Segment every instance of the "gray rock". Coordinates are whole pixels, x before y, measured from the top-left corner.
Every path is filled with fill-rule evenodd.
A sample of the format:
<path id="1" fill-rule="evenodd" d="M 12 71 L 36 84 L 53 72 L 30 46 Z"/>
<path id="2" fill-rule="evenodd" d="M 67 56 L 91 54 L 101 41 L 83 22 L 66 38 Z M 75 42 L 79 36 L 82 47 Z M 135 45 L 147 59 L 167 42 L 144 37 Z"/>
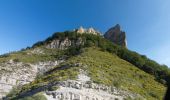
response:
<path id="1" fill-rule="evenodd" d="M 91 27 L 92 28 L 85 29 L 87 28 L 83 28 L 81 25 L 81 27 L 75 30 L 75 32 L 82 34 L 90 34 L 99 35 L 100 33 L 100 32 Z"/>
<path id="2" fill-rule="evenodd" d="M 71 40 L 67 38 L 66 38 L 63 40 L 56 39 L 54 40 L 50 43 L 46 45 L 46 48 L 57 49 L 61 49 L 62 50 L 66 49 L 71 46 L 77 46 L 84 45 L 84 43 L 82 39 L 83 38 L 79 38 L 76 40 Z"/>
<path id="3" fill-rule="evenodd" d="M 109 40 L 118 45 L 125 47 L 127 47 L 126 35 L 125 32 L 121 31 L 120 25 L 118 23 L 117 25 L 109 29 L 104 35 L 105 38 Z"/>
<path id="4" fill-rule="evenodd" d="M 53 68 L 55 66 L 64 61 L 65 60 L 60 60 L 52 62 L 53 61 L 41 62 L 34 64 L 25 64 L 21 62 L 15 62 L 12 60 L 7 61 L 9 62 L 1 63 L 0 68 L 0 100 L 3 97 L 12 90 L 12 88 L 17 86 L 21 86 L 25 84 L 27 84 L 34 80 L 36 78 L 37 74 L 42 74 Z"/>

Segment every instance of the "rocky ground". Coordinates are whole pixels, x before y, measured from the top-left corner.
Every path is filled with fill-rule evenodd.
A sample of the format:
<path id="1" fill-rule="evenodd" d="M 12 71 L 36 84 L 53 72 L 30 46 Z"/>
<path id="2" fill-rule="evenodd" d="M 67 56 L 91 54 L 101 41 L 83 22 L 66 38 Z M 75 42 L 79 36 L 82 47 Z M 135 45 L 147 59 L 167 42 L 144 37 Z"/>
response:
<path id="1" fill-rule="evenodd" d="M 87 76 L 85 72 L 86 71 L 80 70 L 80 74 L 78 75 L 78 79 L 76 80 L 69 80 L 61 82 L 55 85 L 59 87 L 57 90 L 52 91 L 48 91 L 44 92 L 44 94 L 48 100 L 117 100 L 123 100 L 125 98 L 129 97 L 133 98 L 138 95 L 129 93 L 129 92 L 118 89 L 115 87 L 110 87 L 103 85 L 96 84 L 91 82 L 90 77 Z"/>
<path id="2" fill-rule="evenodd" d="M 25 84 L 27 84 L 34 80 L 36 77 L 38 73 L 39 75 L 44 73 L 55 66 L 62 62 L 63 62 L 63 60 L 55 61 L 54 62 L 50 61 L 45 62 L 41 62 L 34 64 L 25 64 L 21 62 L 15 62 L 12 60 L 9 61 L 5 63 L 1 63 L 0 68 L 1 72 L 0 70 L 0 98 L 4 97 L 7 93 L 9 93 L 12 88 L 17 86 L 21 86 Z"/>

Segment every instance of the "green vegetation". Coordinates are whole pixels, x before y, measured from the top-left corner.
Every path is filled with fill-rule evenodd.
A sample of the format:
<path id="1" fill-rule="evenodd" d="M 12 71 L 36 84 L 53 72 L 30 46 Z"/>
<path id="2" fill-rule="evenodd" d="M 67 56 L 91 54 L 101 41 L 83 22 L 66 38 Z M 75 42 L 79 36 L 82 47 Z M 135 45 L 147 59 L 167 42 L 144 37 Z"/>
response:
<path id="1" fill-rule="evenodd" d="M 149 100 L 160 100 L 163 98 L 165 91 L 166 88 L 160 83 L 156 81 L 154 77 L 141 70 L 130 63 L 126 61 L 121 59 L 114 54 L 109 53 L 99 48 L 93 47 L 89 48 L 86 48 L 82 50 L 83 52 L 79 55 L 70 57 L 67 61 L 61 64 L 48 72 L 46 75 L 42 76 L 29 84 L 25 85 L 20 89 L 17 89 L 18 93 L 16 91 L 13 95 L 15 96 L 8 96 L 11 97 L 17 97 L 19 94 L 42 87 L 44 87 L 44 91 L 45 89 L 51 90 L 58 89 L 58 87 L 45 88 L 48 84 L 58 81 L 62 81 L 70 79 L 76 79 L 77 76 L 79 72 L 79 69 L 83 69 L 87 71 L 89 76 L 90 76 L 92 81 L 99 84 L 104 84 L 108 86 L 113 86 L 126 90 L 139 94 L 145 98 Z M 77 63 L 81 63 L 82 66 L 78 66 L 74 65 Z"/>
<path id="2" fill-rule="evenodd" d="M 10 99 L 14 100 L 18 100 L 19 93 L 20 94 L 25 93 L 29 91 L 35 90 L 41 87 L 43 87 L 44 91 L 47 90 L 51 91 L 54 90 L 58 89 L 60 87 L 55 86 L 47 87 L 48 84 L 59 81 L 64 81 L 70 79 L 74 80 L 75 79 L 76 79 L 79 72 L 78 67 L 75 66 L 71 64 L 65 63 L 64 63 L 60 64 L 61 65 L 55 67 L 54 69 L 50 71 L 46 74 L 40 77 L 34 81 L 29 84 L 24 85 L 20 88 L 15 88 L 6 96 Z M 64 69 L 59 69 L 62 68 Z M 13 92 L 14 91 L 16 92 Z"/>
<path id="3" fill-rule="evenodd" d="M 47 100 L 47 99 L 42 93 L 38 93 L 30 97 L 27 97 L 19 99 L 17 100 Z"/>
<path id="4" fill-rule="evenodd" d="M 100 48 L 104 51 L 109 51 L 107 52 L 113 53 L 118 56 L 122 59 L 123 59 L 131 63 L 142 70 L 152 75 L 154 75 L 157 81 L 163 84 L 167 84 L 170 83 L 170 69 L 165 65 L 161 65 L 154 61 L 148 58 L 144 55 L 141 55 L 135 52 L 129 50 L 125 48 L 114 44 L 108 40 L 102 37 L 102 36 L 90 34 L 78 34 L 74 32 L 67 32 L 69 31 L 65 32 L 54 33 L 53 36 L 50 37 L 44 41 L 40 42 L 37 43 L 32 46 L 34 47 L 41 46 L 50 42 L 54 39 L 59 39 L 61 40 L 67 37 L 68 38 L 71 40 L 77 40 L 80 36 L 85 42 L 85 44 L 83 46 L 75 47 L 72 48 L 73 51 L 72 54 L 77 54 L 78 50 L 81 50 L 82 47 L 88 47 L 95 46 Z M 79 49 L 74 49 L 77 48 Z"/>
<path id="5" fill-rule="evenodd" d="M 57 86 L 51 86 L 51 88 L 50 86 L 48 90 L 50 91 L 54 91 L 60 88 Z"/>
<path id="6" fill-rule="evenodd" d="M 10 59 L 14 59 L 15 61 L 19 61 L 28 63 L 34 63 L 40 61 L 45 61 L 54 60 L 64 54 L 70 55 L 69 56 L 78 54 L 81 52 L 82 48 L 87 47 L 95 46 L 100 48 L 104 51 L 107 51 L 114 54 L 127 61 L 131 63 L 142 70 L 150 74 L 155 76 L 155 79 L 159 82 L 163 84 L 169 84 L 170 82 L 170 69 L 165 65 L 161 65 L 154 61 L 150 59 L 145 56 L 129 50 L 125 48 L 114 44 L 108 40 L 102 37 L 102 36 L 90 34 L 78 34 L 74 32 L 70 32 L 66 31 L 67 32 L 59 32 L 55 33 L 44 41 L 36 42 L 38 43 L 34 44 L 32 48 L 29 48 L 25 50 L 18 52 L 7 54 L 0 56 L 0 62 L 2 62 L 6 61 Z M 67 52 L 67 50 L 60 50 L 52 49 L 48 49 L 44 47 L 43 46 L 51 42 L 52 40 L 57 39 L 64 40 L 66 37 L 71 40 L 76 40 L 81 37 L 84 42 L 84 45 L 82 45 L 75 47 L 70 47 Z M 31 51 L 36 48 L 40 48 L 46 52 L 43 54 L 29 54 L 27 53 Z"/>
<path id="7" fill-rule="evenodd" d="M 93 48 L 89 48 L 84 50 L 85 52 L 78 56 L 74 57 L 73 57 L 66 62 L 72 63 L 79 62 L 83 64 L 84 66 L 87 65 L 87 67 L 82 67 L 82 69 L 87 70 L 89 75 L 93 81 L 94 82 L 100 84 L 104 84 L 110 86 L 116 86 L 116 87 L 131 91 L 134 93 L 140 94 L 141 95 L 149 100 L 160 100 L 163 98 L 165 91 L 166 88 L 161 84 L 155 81 L 155 78 L 151 75 L 147 74 L 146 72 L 142 71 L 126 61 L 121 59 L 115 55 L 104 51 L 101 51 L 101 49 L 94 47 Z"/>
<path id="8" fill-rule="evenodd" d="M 39 48 L 30 49 L 22 51 L 11 53 L 8 54 L 8 56 L 1 56 L 0 59 L 0 63 L 5 62 L 6 62 L 12 59 L 15 62 L 32 63 L 36 63 L 42 61 L 40 62 L 47 61 L 53 61 L 59 58 L 63 55 L 64 55 L 65 51 L 53 49 L 48 49 L 43 47 L 39 47 Z M 34 50 L 37 50 L 35 49 L 40 50 L 44 53 L 33 53 Z"/>
<path id="9" fill-rule="evenodd" d="M 8 97 L 16 98 L 19 94 L 42 87 L 46 86 L 52 82 L 61 81 L 69 79 L 75 79 L 78 74 L 80 68 L 88 71 L 89 76 L 90 76 L 92 81 L 99 84 L 104 84 L 109 86 L 113 86 L 127 90 L 131 91 L 140 95 L 150 100 L 161 100 L 163 97 L 166 89 L 164 85 L 170 83 L 170 71 L 166 65 L 161 65 L 143 55 L 141 55 L 135 52 L 131 51 L 127 49 L 114 44 L 108 40 L 104 39 L 102 36 L 89 34 L 78 34 L 74 32 L 65 32 L 61 33 L 56 33 L 44 41 L 34 44 L 33 47 L 19 52 L 16 52 L 0 56 L 0 62 L 4 62 L 13 59 L 13 61 L 18 62 L 31 63 L 35 63 L 40 61 L 44 61 L 55 60 L 64 55 L 70 56 L 68 60 L 46 73 L 46 75 L 42 76 L 29 84 L 25 85 L 20 89 L 16 89 L 18 90 L 12 94 L 8 95 Z M 76 40 L 81 37 L 84 42 L 84 45 L 73 47 L 73 46 L 66 50 L 48 49 L 43 46 L 47 44 L 54 39 L 58 39 L 62 40 L 67 37 L 71 40 Z M 43 50 L 44 54 L 29 53 L 37 48 Z M 85 67 L 81 66 L 77 67 L 74 64 L 76 63 L 82 63 Z"/>

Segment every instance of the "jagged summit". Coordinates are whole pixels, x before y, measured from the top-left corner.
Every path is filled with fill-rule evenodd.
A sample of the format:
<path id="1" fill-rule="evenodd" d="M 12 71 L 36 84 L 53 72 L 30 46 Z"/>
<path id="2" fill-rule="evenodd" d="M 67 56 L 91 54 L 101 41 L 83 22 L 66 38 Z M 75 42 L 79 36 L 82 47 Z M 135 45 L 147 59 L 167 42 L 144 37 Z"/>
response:
<path id="1" fill-rule="evenodd" d="M 88 28 L 83 28 L 81 25 L 79 28 L 74 30 L 75 31 L 78 33 L 82 34 L 83 33 L 89 33 L 97 35 L 101 33 L 100 32 L 96 30 L 92 27 Z"/>
<path id="2" fill-rule="evenodd" d="M 108 30 L 104 35 L 105 38 L 109 40 L 118 45 L 125 47 L 127 47 L 126 33 L 125 32 L 121 30 L 121 26 L 118 24 L 116 24 L 116 25 Z M 93 28 L 94 27 L 86 28 L 85 28 L 81 26 L 77 29 L 74 29 L 74 31 L 81 34 L 86 33 L 88 33 L 96 35 L 101 35 L 101 33 Z"/>
<path id="3" fill-rule="evenodd" d="M 104 35 L 105 38 L 110 40 L 114 43 L 118 45 L 120 45 L 124 47 L 127 47 L 126 33 L 125 32 L 121 30 L 121 28 L 119 24 L 116 25 L 108 30 Z"/>

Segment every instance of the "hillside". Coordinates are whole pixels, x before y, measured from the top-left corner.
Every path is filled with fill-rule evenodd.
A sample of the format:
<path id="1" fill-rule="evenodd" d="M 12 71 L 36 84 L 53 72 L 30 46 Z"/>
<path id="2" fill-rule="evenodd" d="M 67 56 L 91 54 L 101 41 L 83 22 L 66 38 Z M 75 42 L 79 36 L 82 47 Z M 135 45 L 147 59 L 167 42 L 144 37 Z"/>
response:
<path id="1" fill-rule="evenodd" d="M 103 99 L 110 100 L 134 100 L 161 100 L 164 96 L 166 90 L 166 86 L 169 82 L 170 76 L 170 71 L 167 66 L 159 64 L 143 55 L 137 53 L 129 50 L 121 46 L 117 45 L 106 39 L 99 34 L 83 33 L 80 34 L 76 32 L 72 31 L 68 31 L 64 32 L 58 32 L 54 34 L 50 37 L 43 41 L 38 42 L 31 47 L 24 49 L 21 51 L 5 54 L 0 56 L 0 97 L 8 100 L 12 99 L 16 100 L 20 99 L 21 100 L 53 100 L 57 99 L 71 100 L 75 99 L 82 100 L 93 99 L 97 98 L 98 100 Z"/>
<path id="2" fill-rule="evenodd" d="M 145 98 L 148 100 L 154 100 L 156 99 L 161 100 L 163 97 L 165 93 L 165 89 L 166 89 L 163 85 L 155 81 L 155 79 L 153 76 L 146 73 L 137 68 L 133 65 L 121 59 L 115 55 L 102 51 L 98 48 L 94 47 L 90 48 L 86 48 L 82 51 L 85 51 L 79 55 L 70 58 L 63 63 L 55 67 L 45 75 L 44 75 L 40 77 L 36 80 L 27 85 L 24 85 L 22 89 L 21 89 L 23 93 L 28 90 L 33 89 L 34 91 L 43 84 L 44 89 L 46 89 L 46 92 L 43 92 L 43 94 L 47 94 L 47 90 L 49 93 L 51 87 L 58 87 L 57 83 L 50 86 L 49 84 L 53 83 L 57 81 L 66 81 L 70 79 L 75 81 L 80 73 L 80 69 L 84 71 L 86 71 L 88 77 L 90 77 L 90 82 L 88 79 L 88 82 L 99 84 L 102 84 L 110 87 L 111 86 L 120 89 L 122 89 L 122 91 L 127 91 L 124 93 L 126 94 L 114 94 L 118 96 L 120 95 L 124 96 L 122 97 L 130 98 L 131 94 L 133 98 L 133 94 L 137 100 L 138 99 L 140 98 L 142 100 Z M 54 91 L 56 90 L 51 90 Z M 128 95 L 127 97 L 125 96 Z"/>

